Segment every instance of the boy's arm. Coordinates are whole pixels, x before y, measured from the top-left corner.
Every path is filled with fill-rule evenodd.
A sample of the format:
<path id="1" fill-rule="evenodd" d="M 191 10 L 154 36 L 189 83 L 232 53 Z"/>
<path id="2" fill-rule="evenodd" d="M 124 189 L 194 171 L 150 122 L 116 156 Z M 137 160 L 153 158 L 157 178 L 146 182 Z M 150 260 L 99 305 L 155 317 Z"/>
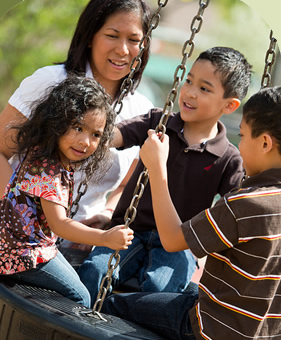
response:
<path id="1" fill-rule="evenodd" d="M 154 215 L 161 242 L 166 251 L 173 252 L 182 251 L 180 250 L 188 249 L 181 226 L 182 222 L 178 215 L 171 199 L 168 187 L 168 180 L 166 163 L 167 161 L 169 149 L 169 138 L 166 134 L 161 142 L 153 129 L 149 130 L 147 139 L 140 150 L 140 156 L 149 173 L 150 182 Z"/>

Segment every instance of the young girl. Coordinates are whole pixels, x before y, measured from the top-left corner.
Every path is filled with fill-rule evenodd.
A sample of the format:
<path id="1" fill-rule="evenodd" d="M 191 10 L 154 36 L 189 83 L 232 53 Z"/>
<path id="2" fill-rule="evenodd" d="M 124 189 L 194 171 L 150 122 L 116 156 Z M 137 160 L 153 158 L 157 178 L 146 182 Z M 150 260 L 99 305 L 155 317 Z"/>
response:
<path id="1" fill-rule="evenodd" d="M 0 255 L 0 274 L 7 275 L 41 287 L 53 290 L 89 308 L 91 299 L 86 288 L 80 281 L 75 271 L 60 253 L 56 246 L 57 236 L 73 241 L 90 245 L 107 246 L 113 249 L 126 249 L 134 236 L 132 230 L 122 228 L 106 231 L 91 228 L 67 217 L 72 203 L 73 183 L 73 169 L 83 170 L 87 179 L 105 162 L 109 141 L 111 137 L 115 116 L 111 108 L 110 98 L 96 81 L 78 76 L 70 76 L 49 91 L 47 97 L 33 105 L 31 118 L 18 128 L 17 140 L 18 152 L 21 161 L 11 178 L 0 203 L 1 214 L 0 223 L 1 232 Z"/>
<path id="2" fill-rule="evenodd" d="M 31 75 L 25 78 L 9 100 L 7 105 L 0 114 L 0 198 L 12 173 L 9 160 L 12 156 L 15 148 L 13 130 L 6 131 L 6 126 L 12 122 L 29 119 L 30 111 L 30 103 L 39 98 L 45 93 L 46 88 L 60 82 L 67 77 L 67 72 L 81 72 L 88 78 L 95 78 L 112 98 L 117 99 L 120 93 L 120 86 L 130 72 L 130 66 L 132 61 L 137 55 L 139 51 L 139 43 L 149 29 L 150 11 L 145 0 L 90 0 L 80 16 L 69 47 L 66 59 L 63 63 L 45 66 L 37 70 Z M 84 195 L 80 196 L 77 191 L 81 182 L 81 171 L 75 171 L 74 199 L 80 197 L 79 208 L 74 217 L 77 221 L 85 221 L 87 225 L 93 225 L 103 228 L 108 224 L 127 179 L 126 175 L 139 150 L 134 149 L 121 150 L 111 149 L 111 167 L 105 176 L 97 183 L 88 182 L 88 189 Z M 153 106 L 150 101 L 136 90 L 148 60 L 150 48 L 142 54 L 140 70 L 133 77 L 133 85 L 129 93 L 123 100 L 123 107 L 121 112 L 117 117 L 117 122 L 148 112 Z"/>

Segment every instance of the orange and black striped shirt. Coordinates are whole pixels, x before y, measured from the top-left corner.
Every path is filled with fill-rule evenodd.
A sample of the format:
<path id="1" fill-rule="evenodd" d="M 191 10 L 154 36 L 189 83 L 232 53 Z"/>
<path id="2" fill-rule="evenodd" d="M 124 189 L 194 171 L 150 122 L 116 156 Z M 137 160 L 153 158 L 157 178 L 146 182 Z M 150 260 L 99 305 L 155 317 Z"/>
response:
<path id="1" fill-rule="evenodd" d="M 281 191 L 281 169 L 271 169 L 245 180 L 240 189 L 232 191 L 219 200 L 215 206 L 202 212 L 182 225 L 186 241 L 192 252 L 199 258 L 207 255 L 205 267 L 199 286 L 199 297 L 198 302 L 190 312 L 191 323 L 196 339 L 229 340 L 261 339 L 266 340 L 281 339 Z"/>

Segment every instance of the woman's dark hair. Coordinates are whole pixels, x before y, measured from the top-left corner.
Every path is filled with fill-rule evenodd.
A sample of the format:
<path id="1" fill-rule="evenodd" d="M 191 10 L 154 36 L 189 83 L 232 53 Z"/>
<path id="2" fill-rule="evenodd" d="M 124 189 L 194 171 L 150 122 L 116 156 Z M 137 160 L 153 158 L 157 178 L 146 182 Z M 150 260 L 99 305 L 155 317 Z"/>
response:
<path id="1" fill-rule="evenodd" d="M 58 157 L 58 139 L 70 130 L 70 128 L 82 121 L 85 114 L 90 110 L 94 112 L 97 110 L 97 114 L 104 114 L 106 121 L 104 131 L 97 149 L 92 155 L 85 160 L 75 163 L 81 170 L 85 171 L 86 178 L 89 179 L 94 171 L 103 168 L 107 163 L 108 146 L 113 134 L 113 130 L 115 119 L 115 114 L 111 107 L 111 98 L 105 92 L 103 88 L 96 80 L 77 75 L 69 74 L 65 80 L 55 86 L 48 89 L 45 96 L 36 101 L 32 105 L 30 118 L 20 126 L 14 128 L 18 128 L 17 141 L 18 148 L 17 152 L 21 156 L 25 155 L 30 149 L 37 148 L 34 159 L 40 159 L 43 157 Z"/>
<path id="2" fill-rule="evenodd" d="M 251 134 L 252 138 L 256 138 L 263 133 L 267 133 L 273 137 L 278 144 L 279 153 L 281 154 L 281 86 L 276 86 L 274 87 L 268 87 L 261 90 L 250 97 L 243 107 L 243 119 L 245 120 L 246 124 L 250 126 L 251 130 Z"/>
<path id="3" fill-rule="evenodd" d="M 64 63 L 67 72 L 85 72 L 86 68 L 86 65 L 90 58 L 90 53 L 89 44 L 92 40 L 94 35 L 98 32 L 105 23 L 109 16 L 121 11 L 130 12 L 138 12 L 142 21 L 143 34 L 147 34 L 150 17 L 150 10 L 147 4 L 142 0 L 90 0 L 90 1 L 80 16 L 72 40 L 68 53 L 67 59 Z M 145 67 L 148 61 L 149 55 L 149 48 L 143 53 L 142 62 L 139 71 L 134 74 L 134 84 L 131 90 L 132 94 L 139 84 Z"/>

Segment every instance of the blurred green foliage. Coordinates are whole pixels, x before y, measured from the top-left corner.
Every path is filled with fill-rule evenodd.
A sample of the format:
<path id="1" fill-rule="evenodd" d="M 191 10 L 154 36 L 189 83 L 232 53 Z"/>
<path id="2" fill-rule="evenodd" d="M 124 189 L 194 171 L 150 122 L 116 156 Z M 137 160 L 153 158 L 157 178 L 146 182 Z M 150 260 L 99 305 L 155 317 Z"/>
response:
<path id="1" fill-rule="evenodd" d="M 55 62 L 60 62 L 65 60 L 68 48 L 79 16 L 82 10 L 88 2 L 88 0 L 25 0 L 13 8 L 0 19 L 0 86 L 1 90 L 0 97 L 0 109 L 1 111 L 8 99 L 23 78 L 33 73 L 36 69 L 45 65 L 49 65 Z"/>
<path id="2" fill-rule="evenodd" d="M 40 67 L 65 60 L 68 49 L 76 24 L 81 12 L 89 0 L 24 0 L 14 7 L 0 19 L 0 113 L 10 96 L 18 86 L 22 79 L 31 74 Z M 268 46 L 268 32 L 260 22 L 255 14 L 240 0 L 211 0 L 209 7 L 204 15 L 206 20 L 200 33 L 200 38 L 196 38 L 196 53 L 209 46 L 222 45 L 228 45 L 243 51 L 249 60 L 255 67 L 254 71 L 260 74 L 263 67 L 265 53 Z M 167 8 L 163 8 L 160 23 L 170 7 L 174 10 L 179 2 L 186 2 L 186 7 L 190 3 L 198 3 L 198 0 L 169 0 Z M 158 0 L 147 0 L 153 9 L 158 8 Z M 219 17 L 214 10 L 214 7 L 220 12 Z M 171 50 L 168 44 L 169 55 L 171 56 Z"/>

